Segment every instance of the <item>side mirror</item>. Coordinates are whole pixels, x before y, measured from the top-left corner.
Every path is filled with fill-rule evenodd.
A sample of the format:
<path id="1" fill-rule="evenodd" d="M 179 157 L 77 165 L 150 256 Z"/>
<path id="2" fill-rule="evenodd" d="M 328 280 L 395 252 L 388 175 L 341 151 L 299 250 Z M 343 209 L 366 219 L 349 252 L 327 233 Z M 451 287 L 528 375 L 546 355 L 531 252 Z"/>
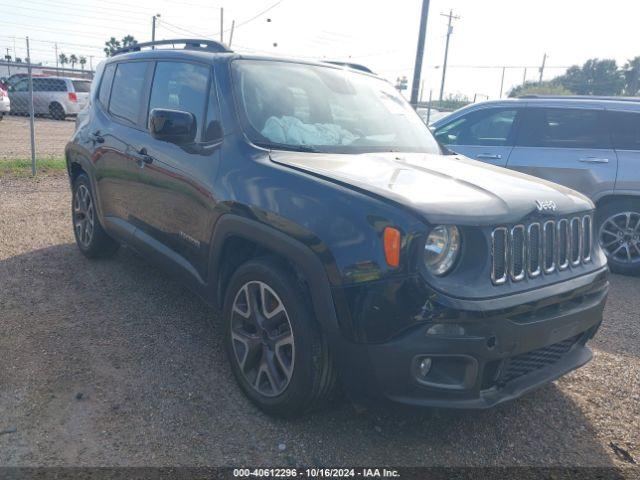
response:
<path id="1" fill-rule="evenodd" d="M 195 117 L 192 113 L 181 111 L 165 109 L 153 109 L 150 114 L 149 119 L 149 130 L 152 137 L 160 140 L 180 145 L 192 143 L 195 138 L 197 129 Z"/>

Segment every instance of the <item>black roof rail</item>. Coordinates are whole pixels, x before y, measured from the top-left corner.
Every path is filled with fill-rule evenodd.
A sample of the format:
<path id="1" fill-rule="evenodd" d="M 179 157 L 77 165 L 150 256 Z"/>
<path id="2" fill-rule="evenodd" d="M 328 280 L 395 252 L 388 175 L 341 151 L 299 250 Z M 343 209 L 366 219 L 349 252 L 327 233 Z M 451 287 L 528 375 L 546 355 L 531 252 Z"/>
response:
<path id="1" fill-rule="evenodd" d="M 365 66 L 360 64 L 348 62 L 334 61 L 325 60 L 324 63 L 332 64 L 334 65 L 346 67 L 368 73 L 375 74 L 372 70 Z"/>
<path id="2" fill-rule="evenodd" d="M 232 52 L 227 46 L 220 42 L 212 40 L 200 39 L 171 39 L 167 40 L 161 40 L 157 41 L 132 44 L 114 51 L 112 55 L 113 56 L 126 53 L 139 51 L 143 48 L 148 48 L 165 45 L 171 45 L 175 48 L 175 44 L 184 45 L 184 49 L 201 49 L 219 53 Z"/>
<path id="3" fill-rule="evenodd" d="M 613 101 L 636 102 L 640 102 L 640 97 L 611 96 L 580 95 L 554 95 L 532 94 L 527 94 L 516 97 L 522 99 L 557 99 L 561 100 L 565 99 L 582 100 L 604 100 Z"/>

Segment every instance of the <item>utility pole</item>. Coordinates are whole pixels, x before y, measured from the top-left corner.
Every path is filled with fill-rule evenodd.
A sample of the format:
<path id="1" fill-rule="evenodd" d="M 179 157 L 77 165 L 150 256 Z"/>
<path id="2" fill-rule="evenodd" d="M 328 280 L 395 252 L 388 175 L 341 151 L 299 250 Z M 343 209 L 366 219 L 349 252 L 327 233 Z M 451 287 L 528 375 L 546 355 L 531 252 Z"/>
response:
<path id="1" fill-rule="evenodd" d="M 223 42 L 224 40 L 224 10 L 222 6 L 220 9 L 220 42 Z"/>
<path id="2" fill-rule="evenodd" d="M 423 0 L 421 13 L 419 34 L 416 54 L 410 102 L 415 109 L 417 106 L 423 58 L 424 54 L 424 48 L 430 0 Z"/>
<path id="3" fill-rule="evenodd" d="M 155 42 L 156 32 L 156 26 L 157 18 L 161 17 L 161 14 L 158 13 L 152 17 L 152 34 L 151 36 L 152 42 Z M 152 49 L 154 49 L 154 48 L 152 45 Z"/>
<path id="4" fill-rule="evenodd" d="M 543 57 L 542 65 L 541 66 L 539 70 L 540 73 L 539 78 L 539 83 L 542 83 L 543 78 L 543 74 L 546 62 L 547 56 L 546 52 Z"/>
<path id="5" fill-rule="evenodd" d="M 523 81 L 522 83 L 523 87 L 526 83 L 527 71 L 527 67 L 524 67 Z"/>
<path id="6" fill-rule="evenodd" d="M 502 99 L 503 93 L 504 80 L 506 67 L 502 67 L 502 76 L 501 80 L 500 93 L 499 98 Z"/>
<path id="7" fill-rule="evenodd" d="M 235 24 L 235 20 L 232 21 L 232 25 L 231 27 L 229 41 L 228 45 L 229 49 L 231 47 L 234 31 Z"/>
<path id="8" fill-rule="evenodd" d="M 89 68 L 93 76 L 93 55 L 90 55 L 89 58 Z"/>
<path id="9" fill-rule="evenodd" d="M 7 46 L 6 51 L 5 61 L 6 59 L 8 63 L 9 61 L 10 63 L 11 59 L 10 50 Z M 8 75 L 11 76 L 10 65 L 7 66 L 8 70 Z"/>
<path id="10" fill-rule="evenodd" d="M 439 14 L 442 16 L 448 17 L 448 26 L 447 31 L 445 53 L 443 65 L 441 86 L 439 98 L 439 101 L 442 102 L 444 93 L 445 80 L 446 74 L 448 55 L 450 37 L 453 30 L 452 21 L 454 19 L 458 19 L 461 17 L 453 15 L 453 10 L 450 10 L 449 14 Z"/>
<path id="11" fill-rule="evenodd" d="M 56 75 L 59 75 L 58 64 L 58 48 L 57 43 L 54 44 L 55 52 L 56 70 Z"/>

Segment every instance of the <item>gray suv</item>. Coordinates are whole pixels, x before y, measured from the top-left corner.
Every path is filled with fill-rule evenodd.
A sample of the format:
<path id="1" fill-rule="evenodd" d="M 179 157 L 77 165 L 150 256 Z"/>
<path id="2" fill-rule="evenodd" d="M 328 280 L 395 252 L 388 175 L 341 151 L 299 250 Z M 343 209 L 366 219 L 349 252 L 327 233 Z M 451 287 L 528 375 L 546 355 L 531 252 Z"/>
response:
<path id="1" fill-rule="evenodd" d="M 596 222 L 598 238 L 608 257 L 611 269 L 617 273 L 640 274 L 640 100 L 604 97 L 543 97 L 537 96 L 472 104 L 432 124 L 437 141 L 451 150 L 477 160 L 537 176 L 572 188 L 590 197 L 597 206 Z"/>
<path id="2" fill-rule="evenodd" d="M 68 116 L 75 116 L 85 107 L 88 101 L 91 84 L 91 80 L 63 77 L 33 77 L 33 93 L 34 111 L 36 115 L 48 115 L 55 120 L 63 120 Z M 11 101 L 11 114 L 28 114 L 30 110 L 30 101 L 29 82 L 28 78 L 23 78 L 9 88 L 9 97 Z"/>

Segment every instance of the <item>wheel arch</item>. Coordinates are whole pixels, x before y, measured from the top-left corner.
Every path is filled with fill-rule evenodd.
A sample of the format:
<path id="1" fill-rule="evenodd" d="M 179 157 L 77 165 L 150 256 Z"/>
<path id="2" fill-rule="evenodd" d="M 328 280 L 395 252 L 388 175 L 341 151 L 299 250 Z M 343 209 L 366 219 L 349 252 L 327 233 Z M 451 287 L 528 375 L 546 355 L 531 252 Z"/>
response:
<path id="1" fill-rule="evenodd" d="M 339 330 L 337 316 L 327 272 L 319 257 L 305 244 L 281 231 L 255 220 L 233 214 L 225 214 L 217 220 L 212 239 L 208 282 L 213 305 L 218 309 L 222 308 L 228 280 L 238 266 L 248 259 L 268 255 L 278 258 L 290 272 L 301 278 L 308 286 L 308 292 L 315 315 L 325 333 L 335 333 Z"/>
<path id="2" fill-rule="evenodd" d="M 601 208 L 612 203 L 629 200 L 636 201 L 640 201 L 640 192 L 621 192 L 619 193 L 611 193 L 601 197 L 595 201 L 596 208 Z"/>

